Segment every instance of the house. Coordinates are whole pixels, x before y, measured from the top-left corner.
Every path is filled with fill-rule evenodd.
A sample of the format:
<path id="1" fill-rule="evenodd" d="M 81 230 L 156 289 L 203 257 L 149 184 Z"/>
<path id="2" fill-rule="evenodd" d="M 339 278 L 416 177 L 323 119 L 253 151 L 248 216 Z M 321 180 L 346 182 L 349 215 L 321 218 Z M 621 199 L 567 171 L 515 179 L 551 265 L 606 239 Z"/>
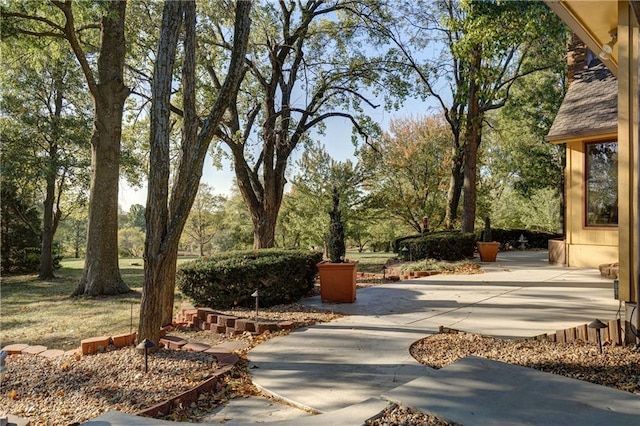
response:
<path id="1" fill-rule="evenodd" d="M 568 266 L 597 268 L 601 264 L 618 262 L 618 198 L 617 177 L 618 87 L 616 77 L 575 34 L 568 50 L 569 84 L 568 90 L 547 137 L 548 142 L 566 144 L 565 191 L 565 226 L 564 261 Z"/>
<path id="2" fill-rule="evenodd" d="M 567 198 L 571 198 L 573 207 L 583 204 L 582 214 L 571 212 L 565 217 L 574 224 L 567 223 L 567 230 L 582 227 L 581 240 L 575 241 L 575 249 L 603 253 L 609 250 L 608 245 L 615 234 L 612 223 L 616 218 L 611 215 L 615 203 L 594 183 L 588 182 L 594 175 L 582 177 L 583 173 L 593 168 L 593 164 L 587 164 L 589 158 L 597 162 L 604 156 L 617 161 L 617 243 L 619 267 L 619 300 L 624 304 L 626 328 L 640 338 L 640 309 L 636 309 L 640 303 L 640 234 L 639 209 L 640 187 L 639 180 L 640 150 L 639 119 L 640 111 L 638 77 L 640 65 L 639 58 L 640 45 L 638 23 L 640 19 L 640 1 L 635 0 L 607 1 L 545 0 L 546 4 L 561 18 L 592 52 L 602 53 L 602 62 L 617 79 L 617 130 L 607 134 L 604 127 L 594 140 L 584 133 L 568 140 L 566 145 L 574 147 L 574 163 L 569 157 L 567 170 L 573 182 L 582 182 L 582 186 L 567 187 Z M 608 136 L 615 136 L 617 140 L 616 152 L 606 143 L 615 142 Z M 592 241 L 591 247 L 581 242 Z M 597 174 L 604 174 L 604 170 L 597 170 Z M 606 161 L 602 161 L 608 167 L 613 167 Z M 592 247 L 601 246 L 601 252 Z M 599 233 L 597 228 L 605 228 Z M 627 333 L 630 341 L 632 333 Z M 590 201 L 596 204 L 587 206 Z"/>

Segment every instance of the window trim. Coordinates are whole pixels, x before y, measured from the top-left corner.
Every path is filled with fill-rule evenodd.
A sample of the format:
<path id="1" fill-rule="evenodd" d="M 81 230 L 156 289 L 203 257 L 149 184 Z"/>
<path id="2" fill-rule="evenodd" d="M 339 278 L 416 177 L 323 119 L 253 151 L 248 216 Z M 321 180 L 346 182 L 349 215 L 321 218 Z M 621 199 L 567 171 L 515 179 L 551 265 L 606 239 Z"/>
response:
<path id="1" fill-rule="evenodd" d="M 614 143 L 618 144 L 617 138 L 610 137 L 599 140 L 591 140 L 583 142 L 583 171 L 582 175 L 583 187 L 582 195 L 583 213 L 582 228 L 588 230 L 609 230 L 618 229 L 619 225 L 619 221 L 614 224 L 589 224 L 588 221 L 588 146 L 598 144 Z M 616 187 L 616 192 L 619 190 Z"/>

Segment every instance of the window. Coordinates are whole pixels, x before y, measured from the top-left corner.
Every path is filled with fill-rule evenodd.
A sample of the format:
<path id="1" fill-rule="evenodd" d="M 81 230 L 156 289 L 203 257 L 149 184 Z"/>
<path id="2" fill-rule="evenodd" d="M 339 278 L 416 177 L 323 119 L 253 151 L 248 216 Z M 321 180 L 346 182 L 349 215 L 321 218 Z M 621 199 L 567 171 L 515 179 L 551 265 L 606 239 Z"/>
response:
<path id="1" fill-rule="evenodd" d="M 586 143 L 585 157 L 586 187 L 586 226 L 616 226 L 618 222 L 618 163 L 617 159 L 618 149 L 617 142 Z"/>

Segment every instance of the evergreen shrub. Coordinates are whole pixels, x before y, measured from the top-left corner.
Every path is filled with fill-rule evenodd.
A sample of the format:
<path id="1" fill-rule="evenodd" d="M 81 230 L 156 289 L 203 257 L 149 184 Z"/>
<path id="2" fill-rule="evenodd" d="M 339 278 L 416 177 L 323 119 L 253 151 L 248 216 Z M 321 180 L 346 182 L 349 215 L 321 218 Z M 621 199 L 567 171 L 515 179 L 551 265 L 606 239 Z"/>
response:
<path id="1" fill-rule="evenodd" d="M 462 233 L 458 231 L 439 231 L 427 233 L 423 235 L 411 237 L 406 237 L 397 241 L 398 252 L 404 260 L 420 260 L 429 258 L 438 260 L 457 261 L 473 257 L 474 253 L 476 239 L 474 233 Z"/>
<path id="2" fill-rule="evenodd" d="M 562 235 L 553 233 L 535 231 L 520 229 L 501 229 L 491 228 L 492 240 L 501 243 L 501 248 L 502 250 L 518 248 L 521 246 L 519 240 L 522 235 L 527 241 L 526 248 L 531 249 L 548 249 L 548 240 L 553 239 L 562 238 Z M 481 233 L 477 233 L 477 237 L 480 241 Z"/>
<path id="3" fill-rule="evenodd" d="M 250 295 L 258 289 L 260 308 L 295 302 L 309 293 L 313 287 L 317 271 L 316 264 L 322 260 L 322 253 L 316 252 L 272 249 L 229 252 L 223 253 L 209 258 L 205 258 L 183 264 L 178 269 L 176 278 L 179 289 L 197 305 L 217 309 L 226 309 L 236 307 L 255 307 L 255 298 Z"/>

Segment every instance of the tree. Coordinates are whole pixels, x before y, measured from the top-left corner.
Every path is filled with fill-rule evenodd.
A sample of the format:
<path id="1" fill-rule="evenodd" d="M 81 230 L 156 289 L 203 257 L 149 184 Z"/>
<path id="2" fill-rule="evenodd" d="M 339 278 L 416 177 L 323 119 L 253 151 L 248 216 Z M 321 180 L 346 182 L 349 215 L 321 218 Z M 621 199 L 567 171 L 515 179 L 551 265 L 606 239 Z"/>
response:
<path id="1" fill-rule="evenodd" d="M 439 117 L 423 116 L 391 120 L 388 131 L 374 144 L 375 148 L 364 149 L 361 153 L 365 166 L 370 172 L 366 185 L 367 190 L 371 193 L 374 205 L 387 214 L 398 219 L 418 233 L 423 233 L 423 218 L 428 217 L 431 228 L 442 226 L 445 219 L 446 190 L 450 159 L 447 148 L 451 145 L 451 135 L 446 121 Z"/>
<path id="2" fill-rule="evenodd" d="M 49 44 L 52 55 L 43 55 L 41 50 L 15 40 L 5 41 L 7 48 L 2 60 L 4 72 L 1 77 L 3 90 L 1 103 L 3 143 L 3 174 L 20 186 L 35 185 L 38 195 L 37 202 L 42 204 L 42 223 L 39 276 L 40 280 L 54 278 L 54 238 L 60 222 L 69 211 L 65 213 L 63 204 L 66 196 L 73 203 L 81 201 L 86 185 L 85 172 L 89 164 L 87 139 L 90 133 L 89 108 L 81 92 L 83 88 L 82 81 L 72 56 L 55 42 Z"/>
<path id="3" fill-rule="evenodd" d="M 250 56 L 247 60 L 248 71 L 241 90 L 231 104 L 230 116 L 218 130 L 217 135 L 228 150 L 232 158 L 238 186 L 251 214 L 254 227 L 254 248 L 266 248 L 275 246 L 275 230 L 286 181 L 285 176 L 290 156 L 299 144 L 307 140 L 309 131 L 314 128 L 321 129 L 324 122 L 331 117 L 348 118 L 359 132 L 364 132 L 363 125 L 351 113 L 345 112 L 350 107 L 358 109 L 361 102 L 373 106 L 362 94 L 358 85 L 361 81 L 371 85 L 377 79 L 362 56 L 348 50 L 348 39 L 353 36 L 353 30 L 339 12 L 346 12 L 355 1 L 330 1 L 314 0 L 306 2 L 281 1 L 277 4 L 267 3 L 256 9 L 256 30 L 251 41 Z"/>
<path id="4" fill-rule="evenodd" d="M 12 183 L 5 180 L 5 174 L 3 169 L 2 177 L 1 194 L 2 202 L 0 206 L 1 246 L 0 244 L 1 256 L 0 271 L 3 275 L 38 271 L 39 257 L 32 254 L 40 252 L 38 246 L 41 240 L 41 226 L 42 222 L 33 196 L 33 192 L 24 187 L 20 189 Z"/>
<path id="5" fill-rule="evenodd" d="M 138 204 L 132 204 L 129 209 L 129 211 L 125 213 L 123 212 L 120 213 L 120 222 L 119 227 L 122 228 L 130 227 L 137 228 L 144 232 L 146 227 L 145 218 L 145 214 L 146 210 L 145 206 Z"/>
<path id="6" fill-rule="evenodd" d="M 205 157 L 212 139 L 226 111 L 235 98 L 242 77 L 250 25 L 249 15 L 252 5 L 249 1 L 236 2 L 233 29 L 233 47 L 225 79 L 222 83 L 218 79 L 218 90 L 207 94 L 212 101 L 207 116 L 201 119 L 196 113 L 196 1 L 166 1 L 164 5 L 152 85 L 150 146 L 151 150 L 146 217 L 146 237 L 144 251 L 144 268 L 145 274 L 138 332 L 138 339 L 147 339 L 158 343 L 160 326 L 172 323 L 177 253 L 181 235 L 198 189 Z M 169 198 L 170 164 L 171 98 L 174 81 L 173 76 L 182 27 L 182 71 L 180 83 L 181 101 L 181 151 Z"/>
<path id="7" fill-rule="evenodd" d="M 92 169 L 89 203 L 89 220 L 85 266 L 81 280 L 73 294 L 94 296 L 124 293 L 131 291 L 121 278 L 118 266 L 117 234 L 118 192 L 121 128 L 124 103 L 130 92 L 124 83 L 123 72 L 126 47 L 124 29 L 126 0 L 105 2 L 94 8 L 85 9 L 83 4 L 75 5 L 72 0 L 52 0 L 46 4 L 31 2 L 15 2 L 2 9 L 3 24 L 8 34 L 17 33 L 30 36 L 66 39 L 81 68 L 94 104 L 94 126 L 91 138 L 92 156 Z M 97 42 L 99 46 L 95 67 L 91 67 L 95 57 L 94 47 Z M 88 16 L 86 23 L 76 21 Z M 95 31 L 100 30 L 99 43 Z M 101 24 L 96 24 L 98 18 Z"/>
<path id="8" fill-rule="evenodd" d="M 224 215 L 223 207 L 225 200 L 223 196 L 218 195 L 214 195 L 212 186 L 205 184 L 200 184 L 195 200 L 185 227 L 185 234 L 198 248 L 200 256 L 204 256 L 206 251 L 211 252 L 211 244 L 215 236 L 222 228 L 222 223 Z"/>
<path id="9" fill-rule="evenodd" d="M 506 104 L 513 84 L 523 77 L 562 61 L 564 50 L 564 25 L 542 2 L 510 1 L 458 1 L 446 0 L 441 2 L 408 2 L 398 6 L 394 1 L 378 9 L 365 8 L 359 14 L 378 42 L 390 45 L 385 57 L 389 63 L 395 63 L 396 77 L 391 88 L 400 88 L 399 93 L 406 92 L 406 81 L 397 81 L 403 77 L 417 78 L 417 87 L 426 96 L 436 100 L 452 132 L 451 170 L 446 217 L 446 226 L 451 227 L 456 219 L 459 200 L 464 193 L 462 230 L 468 232 L 474 230 L 475 216 L 477 165 L 477 155 L 482 135 L 483 121 L 487 112 L 498 109 Z M 437 52 L 433 59 L 423 59 L 421 52 L 430 46 Z"/>
<path id="10" fill-rule="evenodd" d="M 345 237 L 355 239 L 363 232 L 360 223 L 367 214 L 367 200 L 362 187 L 364 179 L 362 170 L 349 160 L 339 162 L 333 159 L 319 143 L 310 145 L 296 164 L 300 171 L 293 177 L 291 191 L 287 194 L 284 215 L 279 220 L 278 231 L 286 248 L 286 236 L 289 235 L 290 246 L 313 247 L 322 247 L 326 249 L 326 239 L 329 226 L 329 212 L 332 207 L 332 190 L 336 188 L 340 201 L 341 216 L 345 226 Z"/>
<path id="11" fill-rule="evenodd" d="M 221 231 L 214 236 L 213 242 L 219 251 L 238 250 L 243 250 L 252 247 L 253 239 L 253 228 L 251 219 L 246 205 L 237 188 L 233 187 L 230 195 L 223 201 L 223 216 L 221 226 Z"/>
<path id="12" fill-rule="evenodd" d="M 59 238 L 57 240 L 62 246 L 62 252 L 64 256 L 71 256 L 78 259 L 84 256 L 83 249 L 86 245 L 87 227 L 87 219 L 88 211 L 86 203 L 80 203 L 61 221 L 58 234 Z"/>
<path id="13" fill-rule="evenodd" d="M 514 85 L 509 102 L 504 107 L 486 117 L 490 124 L 487 128 L 481 164 L 478 197 L 478 210 L 481 217 L 488 215 L 492 217 L 496 226 L 521 226 L 499 219 L 522 214 L 515 206 L 521 203 L 530 206 L 530 214 L 518 220 L 529 228 L 534 227 L 556 231 L 558 224 L 552 227 L 540 224 L 547 223 L 549 218 L 561 218 L 564 210 L 562 200 L 564 192 L 564 182 L 563 178 L 565 150 L 563 146 L 547 143 L 545 139 L 566 90 L 565 78 L 566 70 L 562 63 L 558 67 L 527 76 Z M 557 212 L 539 211 L 538 206 L 558 207 Z M 549 196 L 548 200 L 540 202 L 542 195 Z M 537 203 L 529 202 L 531 198 L 536 198 Z M 560 223 L 559 228 L 564 229 Z"/>

